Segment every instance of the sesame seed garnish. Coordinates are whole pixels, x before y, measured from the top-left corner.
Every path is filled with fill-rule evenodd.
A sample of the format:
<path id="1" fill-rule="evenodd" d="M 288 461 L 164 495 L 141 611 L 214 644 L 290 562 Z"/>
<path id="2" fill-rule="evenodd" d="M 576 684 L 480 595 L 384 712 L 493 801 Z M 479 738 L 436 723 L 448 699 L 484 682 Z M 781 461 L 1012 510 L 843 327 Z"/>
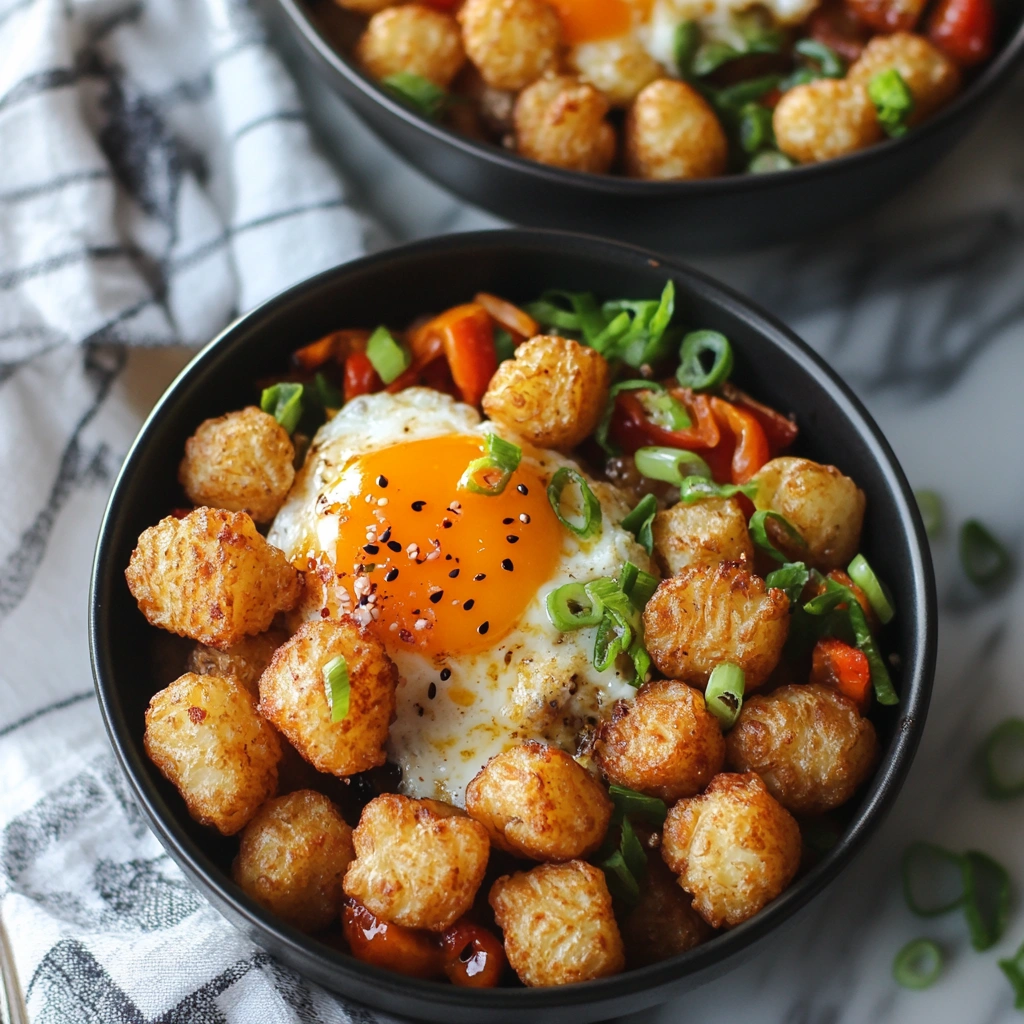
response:
<path id="1" fill-rule="evenodd" d="M 380 616 L 380 611 L 375 607 L 371 607 L 370 612 L 371 617 L 373 621 L 378 621 Z"/>
<path id="2" fill-rule="evenodd" d="M 353 617 L 358 624 L 362 626 L 367 626 L 371 620 L 372 622 L 372 616 L 369 609 L 365 607 L 357 607 L 353 613 Z"/>
<path id="3" fill-rule="evenodd" d="M 501 566 L 505 571 L 514 571 L 514 566 L 512 560 L 508 558 L 502 559 Z"/>
<path id="4" fill-rule="evenodd" d="M 383 475 L 379 475 L 376 481 L 377 485 L 382 488 L 386 488 L 389 482 L 387 478 Z"/>
<path id="5" fill-rule="evenodd" d="M 426 504 L 426 501 L 422 500 L 419 500 L 412 502 L 411 507 L 413 511 L 418 512 L 422 511 Z"/>
<path id="6" fill-rule="evenodd" d="M 413 542 L 408 545 L 406 549 L 406 553 L 408 557 L 414 559 L 418 557 L 419 553 L 419 546 Z"/>
<path id="7" fill-rule="evenodd" d="M 469 599 L 463 604 L 464 610 L 468 611 L 472 609 L 475 604 L 475 599 Z"/>
<path id="8" fill-rule="evenodd" d="M 489 621 L 485 621 L 477 627 L 477 632 L 482 635 L 486 634 L 489 629 Z"/>
<path id="9" fill-rule="evenodd" d="M 436 697 L 437 688 L 435 683 L 431 682 L 428 687 L 427 696 L 428 694 L 428 699 L 432 700 Z"/>
<path id="10" fill-rule="evenodd" d="M 385 575 L 385 581 L 389 582 L 393 582 L 399 576 L 399 571 L 397 567 L 396 567 L 389 570 Z"/>
<path id="11" fill-rule="evenodd" d="M 447 667 L 441 670 L 440 679 L 443 681 L 447 681 L 451 676 L 451 670 Z"/>
<path id="12" fill-rule="evenodd" d="M 486 577 L 486 573 L 479 573 L 474 576 L 474 581 L 483 581 Z"/>
<path id="13" fill-rule="evenodd" d="M 371 495 L 367 494 L 364 499 L 366 503 L 370 503 L 373 500 Z"/>
<path id="14" fill-rule="evenodd" d="M 387 542 L 387 545 L 390 550 L 394 552 L 400 552 L 402 548 L 401 544 L 396 541 L 392 540 Z"/>
<path id="15" fill-rule="evenodd" d="M 508 543 L 513 544 L 517 543 L 520 538 L 516 535 L 507 535 L 506 539 Z"/>
<path id="16" fill-rule="evenodd" d="M 361 575 L 356 577 L 353 586 L 356 596 L 361 597 L 370 592 L 372 588 L 371 583 L 365 576 Z"/>
<path id="17" fill-rule="evenodd" d="M 376 504 L 380 507 L 388 506 L 389 499 L 385 497 L 382 497 L 377 500 Z"/>
<path id="18" fill-rule="evenodd" d="M 529 515 L 525 513 L 521 513 L 518 518 L 523 524 L 528 524 L 532 521 Z"/>
<path id="19" fill-rule="evenodd" d="M 429 624 L 425 618 L 418 618 L 414 624 L 414 628 L 419 631 L 426 629 Z"/>
<path id="20" fill-rule="evenodd" d="M 521 494 L 525 496 L 529 493 L 528 488 L 525 484 L 518 484 L 517 487 L 517 491 Z"/>
<path id="21" fill-rule="evenodd" d="M 443 597 L 443 590 L 439 590 L 434 592 L 429 595 L 429 600 L 435 604 L 439 602 Z"/>
<path id="22" fill-rule="evenodd" d="M 386 543 L 390 540 L 391 534 L 391 527 L 388 527 L 379 539 L 382 543 Z"/>
<path id="23" fill-rule="evenodd" d="M 503 525 L 510 525 L 515 521 L 513 517 L 507 517 L 502 520 Z"/>
<path id="24" fill-rule="evenodd" d="M 457 567 L 449 572 L 449 578 L 456 578 L 460 575 L 460 571 Z"/>
<path id="25" fill-rule="evenodd" d="M 379 547 L 375 544 L 371 544 L 369 543 L 363 546 L 363 550 L 368 554 L 375 555 L 379 552 Z"/>
<path id="26" fill-rule="evenodd" d="M 401 629 L 399 633 L 399 638 L 404 642 L 411 643 L 414 639 L 412 633 L 406 629 Z"/>
<path id="27" fill-rule="evenodd" d="M 389 627 L 390 632 L 397 632 L 399 628 L 397 622 L 392 622 Z"/>
<path id="28" fill-rule="evenodd" d="M 454 512 L 458 512 L 461 508 L 461 503 L 457 500 L 453 500 L 448 507 L 450 511 Z"/>

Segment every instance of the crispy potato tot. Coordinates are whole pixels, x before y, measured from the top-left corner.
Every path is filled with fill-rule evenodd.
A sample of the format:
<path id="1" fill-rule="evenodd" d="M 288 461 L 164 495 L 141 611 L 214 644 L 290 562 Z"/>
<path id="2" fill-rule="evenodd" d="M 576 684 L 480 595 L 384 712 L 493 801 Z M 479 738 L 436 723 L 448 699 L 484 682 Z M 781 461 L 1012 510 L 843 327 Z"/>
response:
<path id="1" fill-rule="evenodd" d="M 180 791 L 192 818 L 228 836 L 240 831 L 276 789 L 281 748 L 275 731 L 257 714 L 249 693 L 232 678 L 186 673 L 152 697 L 146 712 L 144 742 L 146 753 L 163 775 Z"/>
<path id="2" fill-rule="evenodd" d="M 518 91 L 540 78 L 544 73 L 557 67 L 562 36 L 561 20 L 556 10 L 544 0 L 466 0 L 457 16 L 462 28 L 463 43 L 469 58 L 479 71 L 485 82 L 496 89 Z"/>
<path id="3" fill-rule="evenodd" d="M 386 756 L 384 747 L 396 710 L 397 670 L 379 640 L 348 619 L 306 622 L 283 646 L 279 647 L 259 681 L 260 711 L 289 741 L 303 757 L 321 771 L 343 778 L 385 764 Z M 337 656 L 346 658 L 350 688 L 349 711 L 344 719 L 334 723 L 325 688 L 323 668 Z"/>
<path id="4" fill-rule="evenodd" d="M 260 676 L 269 663 L 274 653 L 289 637 L 284 630 L 273 628 L 254 637 L 246 637 L 233 646 L 223 651 L 199 643 L 191 652 L 187 667 L 189 671 L 201 675 L 216 675 L 234 678 L 257 700 L 259 695 L 258 685 Z"/>
<path id="5" fill-rule="evenodd" d="M 858 82 L 845 79 L 822 79 L 794 87 L 783 94 L 773 114 L 773 126 L 779 150 L 800 163 L 817 163 L 846 155 L 871 146 L 883 138 L 883 132 L 865 86 Z"/>
<path id="6" fill-rule="evenodd" d="M 500 877 L 491 888 L 489 898 L 498 925 L 503 930 L 505 950 L 510 964 L 526 986 L 539 987 L 576 983 L 616 974 L 623 969 L 625 961 L 623 945 L 603 871 L 583 861 L 574 860 L 561 864 L 542 864 L 528 871 Z"/>
<path id="7" fill-rule="evenodd" d="M 948 102 L 959 92 L 961 85 L 960 71 L 952 61 L 923 36 L 906 32 L 898 32 L 891 35 L 878 35 L 871 39 L 856 62 L 849 69 L 848 80 L 867 87 L 876 74 L 894 67 L 905 81 L 913 97 L 914 107 L 908 123 L 916 124 L 929 117 Z"/>
<path id="8" fill-rule="evenodd" d="M 147 620 L 153 625 L 225 651 L 246 637 L 267 631 L 277 613 L 290 610 L 299 601 L 304 578 L 286 560 L 282 552 L 272 546 L 258 533 L 250 515 L 200 507 L 181 519 L 171 516 L 142 532 L 125 573 L 129 589 Z"/>
<path id="9" fill-rule="evenodd" d="M 568 450 L 580 443 L 595 429 L 603 413 L 609 390 L 609 368 L 605 358 L 592 349 L 570 339 L 541 335 L 523 343 L 516 349 L 515 358 L 502 362 L 492 378 L 483 399 L 483 411 L 493 421 L 514 431 L 537 446 Z"/>
<path id="10" fill-rule="evenodd" d="M 748 531 L 746 518 L 737 499 L 711 498 L 692 503 L 679 502 L 671 508 L 657 513 L 653 523 L 654 552 L 660 565 L 667 575 L 677 575 L 690 565 L 699 563 L 716 564 L 726 561 L 751 561 L 755 552 Z"/>
<path id="11" fill-rule="evenodd" d="M 455 808 L 432 800 L 415 800 L 396 794 L 383 794 L 366 805 L 353 835 L 356 858 L 347 870 L 344 881 L 344 893 L 365 905 L 377 917 L 407 927 L 442 932 L 471 907 L 487 866 L 490 846 L 485 828 Z"/>
<path id="12" fill-rule="evenodd" d="M 583 80 L 601 91 L 614 107 L 628 107 L 643 88 L 664 74 L 662 67 L 647 51 L 635 35 L 629 34 L 617 38 L 583 43 L 571 48 L 567 55 L 567 64 Z"/>
<path id="13" fill-rule="evenodd" d="M 251 405 L 242 410 L 204 421 L 186 443 L 184 456 L 178 470 L 178 477 L 190 501 L 196 505 L 249 513 L 257 523 L 269 523 L 277 513 L 293 484 L 295 450 L 287 431 L 270 415 Z"/>
<path id="14" fill-rule="evenodd" d="M 542 163 L 571 170 L 599 173 L 606 173 L 614 160 L 617 143 L 614 129 L 605 119 L 609 109 L 608 100 L 595 88 L 570 76 L 550 76 L 539 79 L 520 93 L 513 112 L 516 148 L 521 155 Z"/>
<path id="15" fill-rule="evenodd" d="M 784 515 L 807 542 L 806 548 L 795 545 L 782 531 L 773 531 L 776 546 L 795 559 L 808 561 L 824 572 L 845 567 L 858 551 L 866 503 L 864 494 L 851 479 L 834 467 L 795 457 L 784 456 L 768 461 L 752 479 L 759 486 L 754 502 L 759 509 L 771 509 Z"/>
<path id="16" fill-rule="evenodd" d="M 765 695 L 755 695 L 744 703 L 739 719 L 727 737 L 727 764 L 732 771 L 757 773 L 773 796 L 793 814 L 820 815 L 845 803 L 872 772 L 880 752 L 874 725 L 860 714 L 851 700 L 830 688 L 812 683 L 800 685 L 784 685 Z"/>
<path id="17" fill-rule="evenodd" d="M 718 721 L 706 708 L 703 695 L 697 690 L 677 680 L 660 680 L 643 684 L 633 701 L 616 701 L 611 718 L 604 721 L 598 730 L 595 746 L 596 759 L 606 777 L 612 782 L 670 802 L 700 792 L 722 768 L 725 758 L 725 744 Z"/>
<path id="18" fill-rule="evenodd" d="M 748 692 L 763 684 L 779 661 L 789 628 L 789 600 L 780 589 L 767 589 L 763 580 L 738 562 L 724 562 L 717 565 L 695 564 L 660 584 L 644 610 L 645 645 L 658 669 L 665 675 L 704 688 L 713 669 L 722 662 L 731 662 L 743 669 Z"/>
<path id="19" fill-rule="evenodd" d="M 683 891 L 661 858 L 659 851 L 655 850 L 647 853 L 648 869 L 646 879 L 641 883 L 639 901 L 624 919 L 621 929 L 625 947 L 628 966 L 633 969 L 655 963 L 681 954 L 708 940 L 714 931 L 693 908 L 693 898 Z"/>
<path id="20" fill-rule="evenodd" d="M 726 172 L 728 144 L 720 122 L 708 103 L 693 87 L 682 81 L 662 78 L 646 86 L 637 96 L 627 115 L 624 132 L 624 148 L 627 173 L 633 177 L 654 180 L 674 180 L 716 177 Z"/>
<path id="21" fill-rule="evenodd" d="M 357 59 L 373 78 L 382 79 L 400 72 L 416 74 L 446 89 L 465 63 L 465 54 L 458 24 L 453 17 L 424 4 L 411 3 L 387 8 L 373 15 L 357 45 Z"/>
<path id="22" fill-rule="evenodd" d="M 694 897 L 693 907 L 711 927 L 733 927 L 753 916 L 787 887 L 799 867 L 801 855 L 801 834 L 795 819 L 772 797 L 757 774 L 725 774 L 717 775 L 703 794 L 678 801 L 670 810 L 663 832 L 661 853 L 670 870 L 678 876 L 680 886 Z"/>
<path id="23" fill-rule="evenodd" d="M 604 839 L 613 809 L 612 802 L 604 788 L 568 754 L 562 750 L 531 740 L 492 757 L 468 785 L 466 792 L 466 808 L 469 815 L 484 826 L 493 844 L 511 854 L 542 861 L 565 861 L 592 854 Z"/>
<path id="24" fill-rule="evenodd" d="M 232 865 L 232 877 L 246 893 L 281 919 L 305 932 L 320 931 L 332 923 L 339 913 L 343 896 L 342 881 L 348 865 L 354 857 L 351 829 L 332 802 L 325 795 L 306 789 L 267 801 L 245 828 L 241 836 L 240 850 Z"/>

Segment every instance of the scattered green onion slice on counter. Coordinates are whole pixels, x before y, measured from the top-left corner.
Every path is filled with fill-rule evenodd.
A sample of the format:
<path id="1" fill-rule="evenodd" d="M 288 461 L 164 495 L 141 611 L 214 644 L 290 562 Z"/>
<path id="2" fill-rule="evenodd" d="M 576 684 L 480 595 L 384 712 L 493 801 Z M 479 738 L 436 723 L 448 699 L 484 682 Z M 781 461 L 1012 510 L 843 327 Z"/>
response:
<path id="1" fill-rule="evenodd" d="M 563 525 L 580 538 L 588 538 L 600 532 L 602 525 L 602 515 L 600 503 L 582 475 L 575 469 L 568 467 L 561 467 L 553 476 L 547 488 L 548 499 L 556 516 Z M 579 489 L 582 501 L 582 522 L 567 518 L 562 511 L 562 497 L 565 490 L 569 485 L 574 485 Z"/>
<path id="2" fill-rule="evenodd" d="M 896 982 L 903 987 L 913 990 L 923 990 L 934 984 L 941 974 L 944 962 L 942 950 L 932 939 L 918 938 L 909 942 L 896 954 L 893 964 L 893 976 Z"/>
<path id="3" fill-rule="evenodd" d="M 944 524 L 944 512 L 942 500 L 939 494 L 933 490 L 923 489 L 915 492 L 915 497 L 917 501 L 926 533 L 931 538 L 935 538 L 941 534 Z"/>
<path id="4" fill-rule="evenodd" d="M 336 723 L 342 721 L 348 716 L 350 701 L 350 683 L 347 662 L 344 656 L 339 655 L 324 665 L 322 671 L 326 696 L 331 710 L 331 721 Z"/>
<path id="5" fill-rule="evenodd" d="M 981 749 L 981 754 L 986 794 L 993 799 L 1000 800 L 1013 799 L 1024 795 L 1024 773 L 1019 768 L 1016 777 L 1008 778 L 1006 773 L 1000 770 L 999 761 L 1002 755 L 1015 754 L 1019 761 L 1024 753 L 1024 720 L 1017 718 L 1009 718 L 995 727 L 986 738 Z"/>
<path id="6" fill-rule="evenodd" d="M 677 25 L 674 31 L 673 42 L 673 57 L 678 74 L 684 79 L 691 78 L 694 58 L 701 44 L 701 30 L 698 22 L 691 20 L 684 20 Z"/>
<path id="7" fill-rule="evenodd" d="M 705 703 L 707 708 L 718 720 L 724 732 L 735 724 L 742 708 L 745 686 L 745 677 L 742 668 L 732 663 L 724 662 L 717 665 L 711 673 L 705 692 Z"/>
<path id="8" fill-rule="evenodd" d="M 294 432 L 302 416 L 304 387 L 301 383 L 281 382 L 262 391 L 260 406 L 263 411 L 273 416 L 289 435 Z"/>
<path id="9" fill-rule="evenodd" d="M 647 390 L 657 394 L 665 390 L 659 382 L 636 379 L 624 381 L 612 385 L 603 415 L 595 433 L 595 439 L 605 452 L 610 455 L 617 453 L 618 449 L 608 441 L 608 434 L 615 407 L 615 399 L 620 392 L 630 390 Z"/>
<path id="10" fill-rule="evenodd" d="M 646 494 L 635 507 L 621 522 L 622 527 L 634 534 L 639 543 L 649 555 L 653 549 L 653 533 L 652 524 L 657 511 L 657 501 L 653 494 Z"/>
<path id="11" fill-rule="evenodd" d="M 642 794 L 637 791 L 612 783 L 609 787 L 609 794 L 615 806 L 615 817 L 622 818 L 627 815 L 635 815 L 646 819 L 659 826 L 664 823 L 667 816 L 667 805 L 663 800 Z"/>
<path id="12" fill-rule="evenodd" d="M 397 72 L 382 79 L 382 84 L 393 93 L 410 104 L 424 116 L 430 119 L 436 118 L 446 105 L 449 96 L 445 90 L 422 76 L 409 72 Z"/>
<path id="13" fill-rule="evenodd" d="M 875 107 L 879 123 L 889 137 L 899 137 L 905 134 L 908 129 L 908 120 L 914 109 L 913 96 L 905 80 L 897 69 L 889 68 L 875 74 L 868 83 L 868 95 Z"/>
<path id="14" fill-rule="evenodd" d="M 890 594 L 884 584 L 880 581 L 863 555 L 857 554 L 850 563 L 847 570 L 849 576 L 864 592 L 873 610 L 882 624 L 887 624 L 893 619 L 895 612 Z"/>
<path id="15" fill-rule="evenodd" d="M 747 168 L 748 172 L 757 174 L 764 173 L 772 173 L 789 169 L 794 166 L 794 162 L 784 154 L 776 150 L 765 150 L 753 157 Z"/>
<path id="16" fill-rule="evenodd" d="M 718 386 L 724 382 L 732 372 L 734 360 L 731 344 L 722 333 L 711 330 L 698 330 L 684 335 L 679 354 L 680 364 L 675 375 L 681 385 L 697 391 L 707 390 Z M 705 369 L 705 357 L 710 357 L 712 361 L 711 369 Z"/>
<path id="17" fill-rule="evenodd" d="M 816 63 L 823 77 L 839 79 L 844 77 L 846 73 L 846 63 L 840 55 L 830 47 L 823 43 L 811 38 L 805 38 L 796 42 L 793 48 L 796 53 Z"/>
<path id="18" fill-rule="evenodd" d="M 964 900 L 964 883 L 961 856 L 935 844 L 919 841 L 910 844 L 905 850 L 901 860 L 901 874 L 904 897 L 907 906 L 915 915 L 926 918 L 940 916 L 950 912 L 961 906 Z M 943 899 L 933 893 L 954 889 L 957 895 Z M 918 894 L 923 887 L 929 890 L 930 900 Z"/>
<path id="19" fill-rule="evenodd" d="M 411 353 L 393 337 L 386 327 L 380 325 L 371 335 L 367 342 L 366 355 L 384 384 L 390 384 L 402 374 L 412 363 Z"/>
<path id="20" fill-rule="evenodd" d="M 1014 991 L 1014 1008 L 1019 1009 L 1024 1009 L 1024 945 L 1022 945 L 1012 957 L 998 960 L 998 965 L 1010 983 Z"/>
<path id="21" fill-rule="evenodd" d="M 965 522 L 961 528 L 959 542 L 959 552 L 962 565 L 969 580 L 978 587 L 988 587 L 997 583 L 1007 575 L 1012 565 L 1011 556 L 1003 544 L 978 520 L 972 519 Z"/>
<path id="22" fill-rule="evenodd" d="M 703 476 L 692 475 L 684 478 L 679 485 L 680 493 L 680 500 L 689 504 L 709 498 L 728 498 L 741 494 L 753 499 L 758 490 L 758 485 L 754 482 L 742 484 L 720 484 Z"/>
<path id="23" fill-rule="evenodd" d="M 776 548 L 768 536 L 766 523 L 769 519 L 779 524 L 791 540 L 800 547 L 806 548 L 806 542 L 797 529 L 780 513 L 770 510 L 757 510 L 751 517 L 748 528 L 752 541 L 763 551 L 776 560 L 784 564 L 789 562 L 788 556 Z"/>
<path id="24" fill-rule="evenodd" d="M 787 595 L 791 608 L 796 606 L 810 577 L 810 572 L 805 563 L 801 562 L 792 562 L 784 565 L 768 574 L 764 581 L 768 589 L 782 589 Z"/>
<path id="25" fill-rule="evenodd" d="M 573 582 L 559 587 L 549 592 L 546 601 L 546 608 L 549 619 L 556 628 L 564 632 L 598 625 L 602 620 L 604 613 L 603 603 L 587 593 L 584 583 Z"/>
<path id="26" fill-rule="evenodd" d="M 963 909 L 970 933 L 972 946 L 977 951 L 985 951 L 997 943 L 1004 933 L 1009 919 L 1012 895 L 1009 875 L 1004 866 L 982 851 L 970 850 L 963 855 L 964 897 Z"/>
<path id="27" fill-rule="evenodd" d="M 520 463 L 522 452 L 520 447 L 492 432 L 485 435 L 484 443 L 484 456 L 471 462 L 458 482 L 458 488 L 486 496 L 496 496 L 502 493 Z"/>
<path id="28" fill-rule="evenodd" d="M 325 411 L 330 410 L 339 410 L 344 404 L 344 398 L 340 391 L 328 380 L 322 372 L 317 372 L 314 379 L 314 388 L 316 396 Z"/>
<path id="29" fill-rule="evenodd" d="M 657 446 L 641 447 L 634 454 L 634 460 L 637 470 L 646 478 L 681 485 L 684 479 L 695 476 L 710 480 L 711 470 L 705 460 L 695 453 L 684 449 Z"/>
<path id="30" fill-rule="evenodd" d="M 663 391 L 656 392 L 652 392 L 638 396 L 650 422 L 656 426 L 668 430 L 684 430 L 693 424 L 683 403 L 673 395 Z"/>
<path id="31" fill-rule="evenodd" d="M 765 147 L 774 145 L 775 140 L 772 123 L 772 111 L 757 102 L 751 102 L 743 106 L 740 111 L 738 131 L 740 145 L 744 152 L 750 155 L 756 154 Z"/>
<path id="32" fill-rule="evenodd" d="M 503 328 L 497 328 L 494 333 L 494 343 L 496 357 L 499 364 L 514 357 L 515 351 L 515 344 L 514 340 L 509 332 Z"/>

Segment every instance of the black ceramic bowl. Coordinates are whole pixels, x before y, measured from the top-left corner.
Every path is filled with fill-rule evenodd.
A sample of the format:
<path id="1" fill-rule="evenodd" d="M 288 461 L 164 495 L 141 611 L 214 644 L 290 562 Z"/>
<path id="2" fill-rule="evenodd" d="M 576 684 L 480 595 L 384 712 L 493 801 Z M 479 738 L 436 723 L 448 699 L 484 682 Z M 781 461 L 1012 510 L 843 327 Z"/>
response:
<path id="1" fill-rule="evenodd" d="M 324 85 L 338 92 L 364 121 L 402 157 L 450 191 L 513 222 L 532 226 L 587 231 L 672 251 L 729 251 L 784 242 L 813 231 L 823 231 L 873 208 L 905 188 L 948 151 L 978 117 L 1024 54 L 1024 6 L 1011 0 L 999 0 L 998 53 L 949 106 L 901 139 L 890 140 L 845 158 L 771 174 L 743 175 L 689 182 L 651 182 L 566 171 L 532 162 L 486 142 L 479 142 L 420 117 L 367 76 L 347 56 L 336 40 L 354 37 L 353 17 L 329 0 L 276 0 L 284 22 L 319 72 Z"/>
<path id="2" fill-rule="evenodd" d="M 182 869 L 226 917 L 274 955 L 331 989 L 381 1009 L 453 1024 L 592 1021 L 644 1008 L 726 970 L 738 953 L 768 935 L 838 875 L 882 821 L 908 771 L 923 728 L 933 676 L 936 635 L 934 584 L 923 527 L 907 482 L 879 429 L 843 383 L 791 332 L 725 288 L 675 261 L 615 243 L 561 233 L 512 231 L 450 236 L 399 248 L 325 272 L 271 300 L 229 327 L 189 364 L 152 412 L 124 463 L 107 507 L 96 551 L 91 597 L 91 654 L 101 709 L 118 760 L 151 827 Z M 236 844 L 192 822 L 180 798 L 143 754 L 144 712 L 150 696 L 182 671 L 189 644 L 147 625 L 127 589 L 123 574 L 138 535 L 180 502 L 175 473 L 185 441 L 201 420 L 253 402 L 256 379 L 282 371 L 292 350 L 341 326 L 408 322 L 423 312 L 455 304 L 485 288 L 521 302 L 552 285 L 610 296 L 657 296 L 669 275 L 677 286 L 677 306 L 686 322 L 722 331 L 734 341 L 737 383 L 777 408 L 796 411 L 802 431 L 797 450 L 811 458 L 840 465 L 868 494 L 863 550 L 884 569 L 899 612 L 884 641 L 900 657 L 898 709 L 882 709 L 876 719 L 884 752 L 882 765 L 853 805 L 843 838 L 821 861 L 755 918 L 680 957 L 605 980 L 557 989 L 470 990 L 411 979 L 367 966 L 281 923 L 241 892 L 228 873 Z"/>

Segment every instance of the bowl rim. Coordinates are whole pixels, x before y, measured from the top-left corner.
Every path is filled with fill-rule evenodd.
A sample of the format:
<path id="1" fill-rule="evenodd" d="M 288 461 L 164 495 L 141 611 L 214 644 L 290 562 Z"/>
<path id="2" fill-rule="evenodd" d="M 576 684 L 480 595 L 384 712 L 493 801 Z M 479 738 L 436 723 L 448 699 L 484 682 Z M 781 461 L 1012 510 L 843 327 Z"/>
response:
<path id="1" fill-rule="evenodd" d="M 506 171 L 526 173 L 554 185 L 582 187 L 604 195 L 641 198 L 715 195 L 748 189 L 760 191 L 817 177 L 836 175 L 882 159 L 895 150 L 924 145 L 957 118 L 990 97 L 1024 58 L 1024 16 L 1001 48 L 950 104 L 903 136 L 886 139 L 860 151 L 820 163 L 799 165 L 776 172 L 736 174 L 685 181 L 649 181 L 608 174 L 594 174 L 554 167 L 534 161 L 490 143 L 478 141 L 451 128 L 431 121 L 392 95 L 331 43 L 316 23 L 303 0 L 276 0 L 306 45 L 326 64 L 367 98 L 383 107 L 394 117 L 452 149 Z M 426 173 L 415 160 L 413 164 L 420 173 Z"/>
<path id="2" fill-rule="evenodd" d="M 213 894 L 214 902 L 233 923 L 244 920 L 249 934 L 268 933 L 297 960 L 315 958 L 323 975 L 368 985 L 406 1000 L 428 1002 L 436 1009 L 520 1012 L 576 1007 L 635 996 L 637 1010 L 658 1000 L 658 993 L 689 976 L 711 973 L 787 920 L 837 877 L 882 822 L 906 778 L 922 734 L 933 683 L 937 644 L 937 607 L 933 569 L 922 519 L 908 482 L 887 441 L 859 399 L 813 350 L 785 325 L 734 290 L 680 260 L 632 245 L 572 232 L 535 229 L 496 229 L 455 234 L 409 243 L 330 268 L 283 291 L 231 323 L 195 355 L 165 391 L 143 423 L 117 475 L 102 518 L 91 572 L 88 625 L 90 660 L 102 719 L 116 758 L 147 821 L 171 857 L 193 880 Z M 351 273 L 384 273 L 395 260 L 435 258 L 464 250 L 505 250 L 598 258 L 614 266 L 634 262 L 663 267 L 679 282 L 753 328 L 824 387 L 881 469 L 910 549 L 914 624 L 890 755 L 878 768 L 867 793 L 839 842 L 812 869 L 750 920 L 677 957 L 607 978 L 558 988 L 477 990 L 410 978 L 358 961 L 281 922 L 241 891 L 184 830 L 150 778 L 150 769 L 137 750 L 118 699 L 109 653 L 114 626 L 101 600 L 119 573 L 107 570 L 108 552 L 122 514 L 122 493 L 145 451 L 153 427 L 170 418 L 193 378 L 217 359 L 225 346 L 242 345 L 252 325 Z"/>

